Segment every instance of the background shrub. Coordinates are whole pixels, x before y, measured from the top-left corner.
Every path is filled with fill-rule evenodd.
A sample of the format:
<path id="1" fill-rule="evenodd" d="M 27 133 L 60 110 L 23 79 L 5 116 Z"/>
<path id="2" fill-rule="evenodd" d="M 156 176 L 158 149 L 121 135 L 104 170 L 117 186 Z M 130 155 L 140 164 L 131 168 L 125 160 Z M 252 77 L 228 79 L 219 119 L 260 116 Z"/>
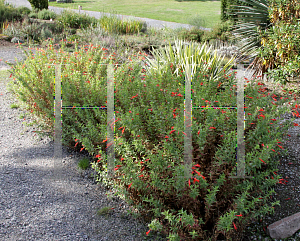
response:
<path id="1" fill-rule="evenodd" d="M 9 38 L 18 37 L 25 40 L 30 40 L 39 41 L 52 37 L 52 33 L 53 33 L 49 27 L 47 27 L 52 25 L 50 25 L 32 22 L 26 17 L 22 22 L 18 22 L 10 24 L 8 26 L 3 32 L 3 34 L 7 35 Z"/>
<path id="2" fill-rule="evenodd" d="M 0 0 L 0 24 L 4 23 L 6 21 L 18 21 L 22 20 L 22 11 L 14 8 L 9 5 L 5 4 L 4 5 L 4 0 Z"/>
<path id="3" fill-rule="evenodd" d="M 206 21 L 200 16 L 202 15 L 197 14 L 197 15 L 190 18 L 189 20 L 189 24 L 198 28 L 203 27 L 207 26 L 206 25 Z"/>
<path id="4" fill-rule="evenodd" d="M 133 34 L 146 31 L 147 27 L 146 23 L 141 22 L 133 19 L 130 19 L 122 20 L 114 16 L 103 16 L 99 21 L 102 28 L 106 30 L 108 33 L 123 34 Z"/>
<path id="5" fill-rule="evenodd" d="M 37 9 L 41 10 L 44 9 L 48 9 L 48 0 L 28 0 L 30 3 L 33 9 Z"/>
<path id="6" fill-rule="evenodd" d="M 38 17 L 38 13 L 34 11 L 32 11 L 28 16 L 28 17 L 37 19 Z"/>
<path id="7" fill-rule="evenodd" d="M 202 37 L 202 42 L 208 42 L 213 39 L 218 39 L 224 41 L 229 41 L 231 35 L 230 28 L 233 24 L 234 23 L 230 20 L 227 21 L 222 23 L 217 24 L 211 31 L 205 31 L 203 36 Z"/>
<path id="8" fill-rule="evenodd" d="M 64 10 L 61 15 L 57 18 L 57 21 L 61 23 L 64 27 L 64 28 L 68 27 L 70 28 L 74 28 L 78 29 L 82 27 L 82 28 L 86 28 L 90 26 L 92 23 L 92 25 L 96 25 L 97 21 L 97 19 L 84 14 L 79 14 L 69 10 Z"/>
<path id="9" fill-rule="evenodd" d="M 183 30 L 180 32 L 178 37 L 181 39 L 188 41 L 195 41 L 200 43 L 201 41 L 202 43 L 202 36 L 203 36 L 205 31 L 200 29 L 192 28 L 194 29 L 188 30 Z"/>
<path id="10" fill-rule="evenodd" d="M 25 7 L 21 6 L 23 7 L 20 7 L 16 8 L 17 12 L 18 12 L 22 15 L 25 16 L 23 15 L 28 15 L 32 12 L 31 11 L 29 8 Z"/>
<path id="11" fill-rule="evenodd" d="M 288 78 L 299 77 L 300 68 L 299 64 L 300 54 L 300 47 L 299 43 L 300 39 L 300 23 L 298 19 L 300 18 L 300 13 L 299 0 L 289 0 L 284 3 L 273 0 L 270 3 L 270 15 L 272 19 L 273 26 L 264 32 L 261 42 L 262 45 L 259 51 L 260 63 L 262 64 L 262 68 L 264 72 L 268 70 L 270 76 L 274 78 L 274 80 L 278 81 L 284 84 L 289 81 Z"/>
<path id="12" fill-rule="evenodd" d="M 39 11 L 37 15 L 39 19 L 48 20 L 57 18 L 56 17 L 56 13 L 46 9 L 42 9 L 44 10 Z"/>

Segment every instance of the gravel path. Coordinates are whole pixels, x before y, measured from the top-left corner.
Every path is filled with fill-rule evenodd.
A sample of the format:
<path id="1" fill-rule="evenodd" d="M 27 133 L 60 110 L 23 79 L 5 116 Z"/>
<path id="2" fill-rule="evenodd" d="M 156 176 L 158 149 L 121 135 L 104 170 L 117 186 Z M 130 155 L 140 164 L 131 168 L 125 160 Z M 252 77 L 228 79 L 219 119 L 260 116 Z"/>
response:
<path id="1" fill-rule="evenodd" d="M 159 20 L 155 20 L 147 18 L 134 17 L 126 15 L 122 15 L 116 14 L 117 17 L 126 19 L 127 18 L 133 18 L 137 20 L 144 21 L 146 22 L 148 27 L 158 28 L 162 28 L 166 27 L 174 29 L 182 27 L 182 28 L 186 28 L 188 29 L 192 28 L 192 26 L 188 24 L 183 24 L 172 22 L 163 21 Z M 20 6 L 24 6 L 30 8 L 28 9 L 32 9 L 32 8 L 30 4 L 27 0 L 5 0 L 6 3 L 9 3 L 17 7 Z M 95 17 L 97 19 L 101 18 L 103 15 L 110 15 L 106 13 L 105 13 L 90 11 L 85 11 L 83 10 L 79 13 L 86 13 L 91 16 Z M 62 12 L 65 9 L 63 8 L 49 6 L 49 9 L 54 11 L 54 12 L 58 14 Z M 207 30 L 212 30 L 209 28 L 202 28 L 200 29 Z M 79 11 L 80 10 L 72 10 L 78 13 Z"/>

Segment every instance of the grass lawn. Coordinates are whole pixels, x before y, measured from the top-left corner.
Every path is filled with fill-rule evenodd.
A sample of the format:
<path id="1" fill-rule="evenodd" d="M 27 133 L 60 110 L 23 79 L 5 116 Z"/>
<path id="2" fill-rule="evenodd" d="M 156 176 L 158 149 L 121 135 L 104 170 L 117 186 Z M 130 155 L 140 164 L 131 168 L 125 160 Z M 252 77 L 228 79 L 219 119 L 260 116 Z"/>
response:
<path id="1" fill-rule="evenodd" d="M 112 0 L 108 1 L 104 0 L 91 0 L 87 1 L 81 0 L 73 0 L 74 3 L 63 3 L 49 2 L 49 6 L 77 9 L 78 11 L 78 5 L 81 5 L 83 10 L 110 13 L 114 13 L 124 15 L 128 15 L 166 21 L 187 24 L 192 24 L 191 22 L 195 18 L 202 23 L 201 26 L 211 28 L 218 23 L 221 22 L 220 17 L 221 5 L 221 1 L 185 1 L 181 2 L 174 0 L 155 0 L 151 1 L 141 0 Z"/>

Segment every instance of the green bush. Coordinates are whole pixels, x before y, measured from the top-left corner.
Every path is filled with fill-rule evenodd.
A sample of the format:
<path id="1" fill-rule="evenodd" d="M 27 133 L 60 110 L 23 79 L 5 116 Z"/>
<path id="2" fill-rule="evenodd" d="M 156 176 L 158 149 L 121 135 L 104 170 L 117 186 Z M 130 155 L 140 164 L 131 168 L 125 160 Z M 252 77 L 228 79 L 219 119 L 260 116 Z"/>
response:
<path id="1" fill-rule="evenodd" d="M 89 167 L 90 163 L 89 159 L 87 158 L 83 158 L 83 159 L 79 161 L 78 166 L 79 168 L 85 170 Z"/>
<path id="2" fill-rule="evenodd" d="M 23 15 L 28 15 L 32 12 L 31 11 L 29 8 L 25 7 L 21 6 L 23 7 L 19 7 L 16 9 L 21 15 L 25 16 Z"/>
<path id="3" fill-rule="evenodd" d="M 217 24 L 211 31 L 205 31 L 204 35 L 202 37 L 202 41 L 204 42 L 208 42 L 213 39 L 218 39 L 223 41 L 227 41 L 229 40 L 231 35 L 230 28 L 232 26 L 233 22 L 230 20 L 228 20 L 228 21 Z"/>
<path id="4" fill-rule="evenodd" d="M 53 23 L 45 23 L 43 24 L 47 26 L 49 30 L 51 30 L 53 34 L 62 34 L 64 29 L 63 25 L 61 23 L 57 22 Z"/>
<path id="5" fill-rule="evenodd" d="M 283 3 L 283 2 L 272 0 L 270 3 L 270 16 L 273 26 L 263 32 L 261 40 L 261 46 L 258 51 L 259 54 L 257 62 L 261 64 L 261 69 L 263 73 L 268 72 L 268 77 L 273 78 L 275 82 L 279 82 L 284 85 L 295 77 L 300 77 L 300 66 L 299 62 L 300 56 L 300 22 L 293 16 L 300 16 L 299 0 L 289 0 Z"/>
<path id="6" fill-rule="evenodd" d="M 28 15 L 28 17 L 37 19 L 38 17 L 38 13 L 33 11 Z"/>
<path id="7" fill-rule="evenodd" d="M 203 30 L 198 29 L 194 28 L 190 30 L 183 30 L 178 34 L 178 38 L 188 41 L 195 41 L 199 43 L 203 42 L 202 41 L 202 36 L 203 36 L 205 31 Z"/>
<path id="8" fill-rule="evenodd" d="M 189 24 L 198 28 L 203 27 L 207 26 L 206 25 L 206 21 L 200 16 L 202 15 L 197 14 L 197 15 L 190 18 L 189 20 Z"/>
<path id="9" fill-rule="evenodd" d="M 69 10 L 64 10 L 57 18 L 56 20 L 64 26 L 64 28 L 75 28 L 77 29 L 82 28 L 86 28 L 92 25 L 92 26 L 96 25 L 97 21 L 97 19 L 84 14 L 79 14 Z"/>
<path id="10" fill-rule="evenodd" d="M 7 28 L 2 32 L 10 38 L 14 37 L 18 37 L 25 40 L 41 41 L 46 39 L 50 37 L 52 37 L 52 32 L 46 25 L 39 23 L 32 22 L 27 18 L 25 18 L 22 22 L 18 22 L 11 24 L 9 24 Z"/>
<path id="11" fill-rule="evenodd" d="M 238 5 L 238 0 L 221 0 L 221 21 L 224 22 L 232 19 L 233 17 L 234 16 L 229 16 L 228 14 L 231 10 L 232 9 L 232 5 Z"/>
<path id="12" fill-rule="evenodd" d="M 105 29 L 108 33 L 125 34 L 133 34 L 138 33 L 142 31 L 146 31 L 147 26 L 145 23 L 135 20 L 130 20 L 132 19 L 126 20 L 122 20 L 114 16 L 103 16 L 99 21 L 103 29 Z"/>
<path id="13" fill-rule="evenodd" d="M 28 0 L 30 3 L 33 9 L 43 10 L 44 9 L 48 9 L 48 0 Z"/>
<path id="14" fill-rule="evenodd" d="M 0 3 L 0 24 L 1 24 L 7 21 L 11 22 L 14 21 L 21 21 L 23 17 L 22 11 L 12 7 L 12 6 L 4 4 L 4 0 L 1 0 Z"/>
<path id="15" fill-rule="evenodd" d="M 53 19 L 53 21 L 56 17 L 56 13 L 47 9 L 42 9 L 44 10 L 39 11 L 37 15 L 39 19 L 48 20 Z"/>
<path id="16" fill-rule="evenodd" d="M 210 237 L 226 240 L 242 240 L 237 237 L 252 217 L 256 218 L 273 210 L 266 203 L 273 192 L 272 188 L 280 179 L 281 175 L 273 175 L 279 162 L 278 154 L 281 150 L 277 143 L 282 141 L 282 134 L 286 134 L 293 118 L 282 124 L 274 130 L 273 119 L 288 111 L 289 107 L 277 109 L 277 105 L 290 101 L 278 98 L 276 106 L 271 104 L 272 100 L 261 91 L 259 83 L 247 81 L 244 95 L 250 97 L 245 100 L 247 119 L 245 123 L 245 175 L 255 177 L 250 179 L 236 178 L 228 178 L 236 175 L 236 109 L 205 109 L 193 112 L 192 138 L 193 142 L 193 177 L 187 181 L 179 177 L 184 175 L 184 101 L 185 85 L 184 71 L 176 77 L 172 64 L 162 75 L 145 73 L 140 61 L 141 56 L 129 56 L 131 60 L 115 69 L 115 104 L 116 118 L 115 127 L 117 131 L 115 137 L 115 178 L 109 179 L 106 174 L 107 170 L 106 148 L 107 116 L 103 110 L 95 109 L 70 109 L 63 117 L 63 144 L 75 146 L 79 143 L 85 149 L 97 158 L 92 167 L 99 173 L 99 178 L 117 190 L 116 194 L 127 201 L 129 205 L 134 205 L 149 223 L 149 228 L 153 231 L 162 231 L 180 240 L 189 240 L 195 237 L 199 240 L 206 240 Z M 11 72 L 17 80 L 13 91 L 35 115 L 39 115 L 52 131 L 54 126 L 53 107 L 53 78 L 55 71 L 52 64 L 66 62 L 70 64 L 62 67 L 62 89 L 65 105 L 84 106 L 106 106 L 107 66 L 98 63 L 118 63 L 118 56 L 106 56 L 104 47 L 96 46 L 84 47 L 71 54 L 64 52 L 64 47 L 56 53 L 51 42 L 45 52 L 39 52 L 32 58 L 28 58 L 22 63 L 17 64 Z M 234 75 L 223 76 L 220 82 L 227 84 L 222 92 L 219 81 L 209 81 L 207 72 L 197 68 L 193 80 L 193 106 L 236 106 L 236 85 Z"/>

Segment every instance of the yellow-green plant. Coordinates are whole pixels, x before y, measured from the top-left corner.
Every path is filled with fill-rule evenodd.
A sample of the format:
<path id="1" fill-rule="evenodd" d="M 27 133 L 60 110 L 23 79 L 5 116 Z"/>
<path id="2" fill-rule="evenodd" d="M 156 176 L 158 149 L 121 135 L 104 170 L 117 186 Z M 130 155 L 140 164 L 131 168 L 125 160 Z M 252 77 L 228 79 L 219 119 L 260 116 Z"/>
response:
<path id="1" fill-rule="evenodd" d="M 177 39 L 175 42 L 175 46 L 171 46 L 169 41 L 169 47 L 159 48 L 161 49 L 151 51 L 155 59 L 153 60 L 146 56 L 147 62 L 146 60 L 147 68 L 150 73 L 158 73 L 162 75 L 170 66 L 174 66 L 173 71 L 174 74 L 178 75 L 185 70 L 188 66 L 192 65 L 192 74 L 193 76 L 197 68 L 201 70 L 201 71 L 205 72 L 207 76 L 209 81 L 211 80 L 216 81 L 220 80 L 222 76 L 229 74 L 231 69 L 234 64 L 235 56 L 232 57 L 225 65 L 223 60 L 225 56 L 218 55 L 216 51 L 212 51 L 212 45 L 207 49 L 206 43 L 200 44 L 193 42 L 189 43 Z"/>
<path id="2" fill-rule="evenodd" d="M 103 207 L 102 209 L 98 210 L 98 215 L 105 215 L 109 214 L 112 210 L 114 208 L 108 207 Z"/>
<path id="3" fill-rule="evenodd" d="M 89 159 L 85 158 L 83 158 L 78 164 L 78 166 L 79 168 L 84 170 L 88 168 L 90 164 Z"/>
<path id="4" fill-rule="evenodd" d="M 126 20 L 122 20 L 118 18 L 113 16 L 111 17 L 103 16 L 99 21 L 101 25 L 106 31 L 110 33 L 125 34 L 132 34 L 141 32 L 142 29 L 145 24 L 142 22 L 135 20 L 130 19 Z"/>
<path id="5" fill-rule="evenodd" d="M 259 56 L 253 64 L 261 64 L 263 72 L 269 72 L 270 76 L 276 81 L 278 81 L 284 84 L 288 81 L 288 77 L 292 77 L 299 76 L 299 67 L 300 49 L 299 45 L 300 37 L 300 24 L 299 20 L 300 16 L 300 0 L 286 0 L 283 2 L 272 0 L 270 3 L 271 7 L 269 13 L 273 26 L 265 32 L 261 40 L 262 47 L 259 50 Z"/>

